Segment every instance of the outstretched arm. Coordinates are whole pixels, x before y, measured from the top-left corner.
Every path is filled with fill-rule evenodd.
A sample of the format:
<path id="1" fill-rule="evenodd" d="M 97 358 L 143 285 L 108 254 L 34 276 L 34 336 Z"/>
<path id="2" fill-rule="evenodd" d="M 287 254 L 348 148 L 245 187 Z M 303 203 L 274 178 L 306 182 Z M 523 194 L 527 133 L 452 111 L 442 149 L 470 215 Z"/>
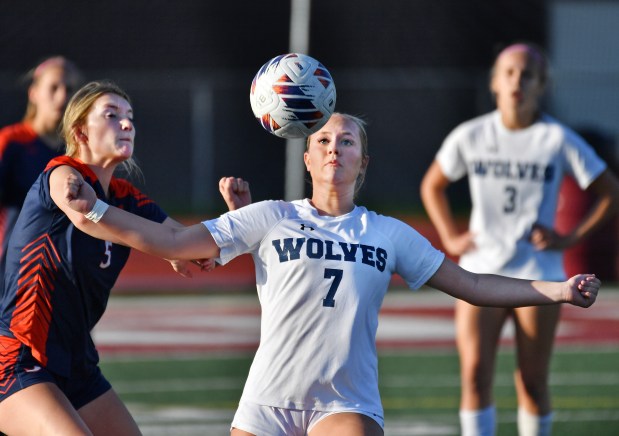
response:
<path id="1" fill-rule="evenodd" d="M 601 285 L 600 279 L 591 274 L 579 274 L 564 282 L 535 281 L 510 278 L 497 275 L 483 274 L 475 274 L 463 269 L 448 259 L 445 259 L 437 271 L 427 284 L 452 296 L 478 306 L 513 307 L 567 303 L 582 307 L 589 307 L 594 303 Z"/>
<path id="2" fill-rule="evenodd" d="M 249 183 L 241 178 L 233 177 L 222 177 L 219 182 L 219 190 L 227 206 L 230 211 L 238 209 L 247 205 L 251 204 L 251 193 L 249 187 Z M 186 261 L 184 260 L 169 260 L 175 271 L 186 277 L 192 277 L 192 271 L 188 268 L 190 263 L 197 265 L 202 271 L 212 271 L 219 265 L 212 259 L 201 259 L 199 260 Z M 183 225 L 168 218 L 164 224 L 168 224 L 168 221 L 171 221 L 170 225 L 178 227 Z"/>
<path id="3" fill-rule="evenodd" d="M 108 241 L 117 244 L 125 245 L 115 234 L 108 231 L 102 227 L 84 219 L 83 215 L 69 207 L 66 201 L 66 197 L 67 181 L 70 179 L 80 183 L 85 183 L 82 176 L 76 169 L 66 165 L 62 165 L 52 170 L 50 177 L 50 195 L 55 204 L 59 207 L 77 228 L 95 238 Z M 91 192 L 93 205 L 96 199 L 96 195 L 90 186 L 89 187 Z"/>
<path id="4" fill-rule="evenodd" d="M 173 227 L 157 223 L 143 218 L 112 206 L 107 208 L 99 221 L 95 223 L 86 218 L 84 214 L 90 213 L 98 200 L 91 186 L 84 182 L 80 174 L 71 173 L 64 180 L 64 191 L 63 207 L 78 213 L 71 219 L 79 229 L 93 236 L 98 237 L 97 231 L 101 229 L 105 232 L 113 235 L 117 240 L 126 245 L 152 255 L 168 259 L 182 259 L 189 260 L 196 259 L 215 258 L 219 256 L 219 249 L 210 233 L 202 223 L 187 227 Z"/>
<path id="5" fill-rule="evenodd" d="M 251 203 L 251 195 L 249 187 L 249 183 L 241 178 L 235 177 L 222 177 L 219 183 L 219 190 L 230 211 L 243 207 Z M 175 271 L 185 277 L 191 278 L 193 275 L 189 265 L 192 263 L 196 265 L 203 271 L 212 271 L 218 264 L 212 259 L 208 259 L 190 260 L 192 261 L 174 259 L 169 261 Z M 168 217 L 163 223 L 172 227 L 184 227 L 182 224 Z"/>
<path id="6" fill-rule="evenodd" d="M 193 278 L 193 272 L 191 266 L 198 267 L 202 271 L 212 271 L 217 264 L 213 259 L 200 259 L 188 260 L 170 259 L 166 259 L 171 265 L 175 272 L 186 278 Z M 162 224 L 179 228 L 185 227 L 185 225 L 169 217 Z"/>

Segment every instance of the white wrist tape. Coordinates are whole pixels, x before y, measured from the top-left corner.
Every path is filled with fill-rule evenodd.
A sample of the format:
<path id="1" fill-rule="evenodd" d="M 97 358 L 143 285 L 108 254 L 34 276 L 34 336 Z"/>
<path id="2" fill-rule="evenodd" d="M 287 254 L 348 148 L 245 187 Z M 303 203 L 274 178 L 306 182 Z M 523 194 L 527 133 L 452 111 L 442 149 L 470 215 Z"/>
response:
<path id="1" fill-rule="evenodd" d="M 95 205 L 91 211 L 84 215 L 87 219 L 96 223 L 101 219 L 109 207 L 109 205 L 103 201 L 97 198 Z"/>

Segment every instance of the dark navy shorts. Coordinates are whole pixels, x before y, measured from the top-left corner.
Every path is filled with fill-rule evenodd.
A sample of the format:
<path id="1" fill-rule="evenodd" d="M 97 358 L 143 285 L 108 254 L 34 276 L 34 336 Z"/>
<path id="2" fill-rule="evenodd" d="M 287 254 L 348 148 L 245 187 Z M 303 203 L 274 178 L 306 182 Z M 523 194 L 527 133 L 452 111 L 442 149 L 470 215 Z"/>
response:
<path id="1" fill-rule="evenodd" d="M 109 390 L 111 386 L 102 374 L 98 366 L 93 366 L 85 376 L 67 378 L 59 376 L 49 371 L 31 356 L 30 348 L 26 346 L 17 339 L 4 336 L 0 336 L 0 401 L 25 388 L 40 383 L 48 382 L 57 385 L 70 401 L 76 410 L 91 402 Z"/>

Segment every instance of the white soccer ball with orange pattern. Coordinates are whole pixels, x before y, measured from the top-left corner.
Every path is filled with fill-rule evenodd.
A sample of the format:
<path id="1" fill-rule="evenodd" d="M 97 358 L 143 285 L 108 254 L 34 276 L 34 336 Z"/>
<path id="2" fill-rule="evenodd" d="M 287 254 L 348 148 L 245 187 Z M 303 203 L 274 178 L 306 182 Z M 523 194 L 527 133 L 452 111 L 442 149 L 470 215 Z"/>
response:
<path id="1" fill-rule="evenodd" d="M 250 102 L 253 113 L 263 128 L 270 133 L 283 138 L 292 138 L 307 137 L 321 128 L 328 120 L 335 109 L 336 97 L 336 91 L 333 79 L 327 69 L 319 62 L 310 56 L 298 53 L 290 53 L 275 57 L 262 66 L 252 81 L 250 93 Z"/>

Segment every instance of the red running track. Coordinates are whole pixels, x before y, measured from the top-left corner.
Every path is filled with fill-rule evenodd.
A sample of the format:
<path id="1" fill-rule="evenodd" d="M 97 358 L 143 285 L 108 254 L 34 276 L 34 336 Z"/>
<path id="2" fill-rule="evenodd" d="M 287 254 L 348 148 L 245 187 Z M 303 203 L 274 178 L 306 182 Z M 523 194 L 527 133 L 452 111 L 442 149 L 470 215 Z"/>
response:
<path id="1" fill-rule="evenodd" d="M 170 355 L 205 353 L 253 352 L 258 345 L 260 324 L 260 310 L 257 298 L 254 294 L 233 293 L 229 295 L 218 295 L 148 296 L 125 296 L 112 298 L 107 311 L 94 332 L 95 340 L 102 355 L 139 355 L 143 354 Z M 435 349 L 454 349 L 453 298 L 434 290 L 426 289 L 418 292 L 398 290 L 389 292 L 381 312 L 377 343 L 380 350 Z M 595 305 L 588 309 L 584 309 L 566 305 L 563 309 L 562 319 L 557 334 L 556 346 L 579 347 L 619 347 L 619 290 L 602 292 Z M 512 344 L 513 326 L 509 323 L 505 327 L 502 341 L 505 346 Z"/>

